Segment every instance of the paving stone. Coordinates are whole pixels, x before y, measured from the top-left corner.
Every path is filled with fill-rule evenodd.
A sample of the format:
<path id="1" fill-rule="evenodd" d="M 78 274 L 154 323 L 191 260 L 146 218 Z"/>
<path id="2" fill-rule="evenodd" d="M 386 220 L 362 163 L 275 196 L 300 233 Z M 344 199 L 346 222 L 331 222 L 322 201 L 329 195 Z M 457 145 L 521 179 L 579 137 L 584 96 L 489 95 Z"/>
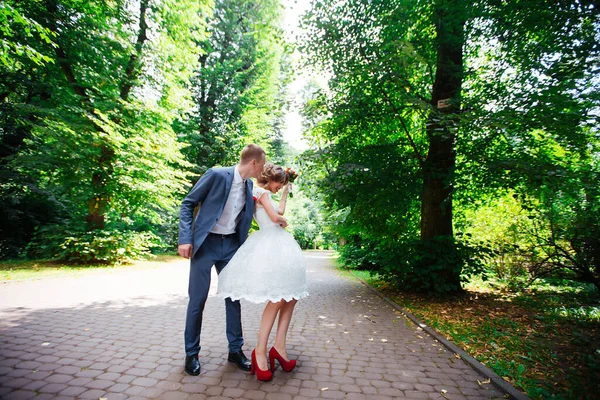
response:
<path id="1" fill-rule="evenodd" d="M 235 388 L 227 388 L 223 391 L 222 395 L 225 397 L 236 398 L 242 398 L 245 391 L 243 389 Z M 202 390 L 198 390 L 196 391 L 190 393 L 196 393 L 204 391 Z"/>
<path id="2" fill-rule="evenodd" d="M 16 378 L 20 378 L 28 375 L 32 373 L 32 371 L 28 369 L 15 369 L 11 370 L 5 375 Z"/>
<path id="3" fill-rule="evenodd" d="M 48 376 L 44 379 L 44 380 L 48 382 L 55 383 L 66 383 L 74 379 L 74 375 L 57 374 L 53 374 Z"/>
<path id="4" fill-rule="evenodd" d="M 32 398 L 36 396 L 37 394 L 36 392 L 32 391 L 20 390 L 16 390 L 18 391 L 13 391 L 10 393 L 10 397 L 8 396 L 6 397 L 11 399 L 12 400 L 27 400 Z"/>
<path id="5" fill-rule="evenodd" d="M 224 390 L 224 388 L 220 386 L 209 386 L 211 387 L 207 387 L 206 392 L 207 395 L 210 396 L 220 396 Z"/>
<path id="6" fill-rule="evenodd" d="M 159 397 L 164 391 L 161 389 L 154 387 L 147 387 L 139 394 L 141 397 L 153 399 Z"/>
<path id="7" fill-rule="evenodd" d="M 39 392 L 44 393 L 57 394 L 69 387 L 66 384 L 62 383 L 49 383 L 39 389 Z"/>
<path id="8" fill-rule="evenodd" d="M 65 396 L 76 397 L 80 395 L 82 393 L 87 391 L 88 389 L 84 387 L 80 386 L 69 386 L 62 391 L 58 394 Z"/>
<path id="9" fill-rule="evenodd" d="M 24 387 L 30 383 L 32 382 L 32 380 L 27 378 L 17 378 L 15 379 L 10 377 L 6 377 L 5 381 L 2 384 L 3 387 L 9 387 L 15 389 L 19 389 Z"/>
<path id="10" fill-rule="evenodd" d="M 97 400 L 101 397 L 103 397 L 106 393 L 105 391 L 94 389 L 85 392 L 79 395 L 79 398 L 84 399 L 90 399 Z"/>
<path id="11" fill-rule="evenodd" d="M 166 392 L 160 395 L 158 399 L 165 400 L 185 400 L 189 398 L 189 395 L 185 393 L 173 391 L 169 392 Z"/>
<path id="12" fill-rule="evenodd" d="M 49 383 L 43 380 L 32 380 L 31 382 L 26 385 L 22 387 L 22 389 L 27 390 L 37 391 L 42 387 L 48 384 Z"/>
<path id="13" fill-rule="evenodd" d="M 207 386 L 203 384 L 201 384 L 188 383 L 180 386 L 180 390 L 187 393 L 201 393 L 207 391 Z M 220 394 L 223 390 L 223 388 L 219 388 L 216 392 L 212 392 L 214 393 L 218 392 Z"/>

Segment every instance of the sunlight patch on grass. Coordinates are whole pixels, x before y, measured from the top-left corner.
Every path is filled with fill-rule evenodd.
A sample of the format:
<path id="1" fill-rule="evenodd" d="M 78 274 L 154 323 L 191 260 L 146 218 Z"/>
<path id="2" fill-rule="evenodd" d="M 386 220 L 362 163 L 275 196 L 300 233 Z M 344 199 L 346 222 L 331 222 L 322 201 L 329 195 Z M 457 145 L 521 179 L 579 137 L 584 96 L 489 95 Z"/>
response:
<path id="1" fill-rule="evenodd" d="M 467 284 L 462 295 L 451 297 L 438 297 L 399 291 L 367 272 L 346 270 L 346 273 L 362 279 L 460 347 L 533 399 L 552 398 L 556 399 L 587 398 L 586 393 L 597 393 L 600 389 L 599 381 L 591 377 L 600 375 L 600 300 L 591 285 L 555 280 L 539 280 L 530 286 L 516 291 L 510 291 L 498 281 L 476 278 Z"/>
<path id="2" fill-rule="evenodd" d="M 126 269 L 149 268 L 156 268 L 173 261 L 182 260 L 182 258 L 174 255 L 159 255 L 151 259 L 145 260 L 140 260 L 128 265 L 118 265 L 114 266 L 106 265 L 73 265 L 57 262 L 50 260 L 13 260 L 0 262 L 0 281 L 4 282 L 19 281 L 33 279 L 40 279 L 56 277 L 79 276 L 85 274 L 117 271 Z"/>

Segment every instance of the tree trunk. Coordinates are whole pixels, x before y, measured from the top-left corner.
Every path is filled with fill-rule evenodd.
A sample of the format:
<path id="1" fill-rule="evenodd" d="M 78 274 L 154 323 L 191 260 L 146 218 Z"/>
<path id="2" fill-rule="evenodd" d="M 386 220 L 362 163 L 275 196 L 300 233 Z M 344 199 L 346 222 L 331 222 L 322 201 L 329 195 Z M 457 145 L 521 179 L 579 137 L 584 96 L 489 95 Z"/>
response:
<path id="1" fill-rule="evenodd" d="M 453 237 L 452 221 L 452 206 L 453 176 L 455 165 L 455 149 L 457 114 L 460 109 L 460 98 L 463 70 L 464 27 L 466 20 L 466 6 L 459 0 L 437 0 L 434 14 L 437 37 L 437 65 L 431 103 L 433 107 L 427 126 L 429 145 L 428 152 L 423 167 L 422 207 L 421 212 L 421 241 L 429 241 L 442 236 Z M 444 274 L 447 283 L 460 287 L 459 275 L 451 270 Z"/>
<path id="2" fill-rule="evenodd" d="M 100 154 L 97 167 L 91 178 L 93 194 L 87 201 L 88 213 L 85 218 L 89 229 L 103 229 L 105 224 L 105 213 L 110 197 L 107 191 L 107 184 L 111 178 L 115 153 L 110 144 L 103 140 L 100 146 Z M 141 71 L 141 59 L 143 46 L 147 38 L 146 34 L 148 27 L 146 20 L 146 15 L 149 5 L 149 0 L 140 0 L 139 30 L 134 52 L 130 56 L 120 87 L 120 99 L 127 101 L 130 93 Z M 54 48 L 57 61 L 67 81 L 76 94 L 80 96 L 84 108 L 92 115 L 96 114 L 86 87 L 80 83 L 76 76 L 70 57 L 58 39 L 57 44 Z M 47 0 L 46 5 L 48 13 L 48 26 L 53 32 L 57 32 L 58 4 L 56 0 Z M 105 133 L 101 126 L 94 123 L 94 127 L 98 133 Z"/>
<path id="3" fill-rule="evenodd" d="M 111 162 L 114 152 L 104 142 L 101 146 L 101 154 L 97 171 L 93 173 L 92 182 L 93 194 L 87 202 L 88 208 L 88 213 L 85 218 L 88 225 L 89 229 L 102 229 L 104 226 L 104 211 L 109 197 L 105 190 L 111 168 L 106 166 Z M 68 83 L 76 94 L 80 97 L 83 106 L 90 114 L 95 115 L 94 107 L 91 104 L 90 98 L 85 86 L 80 83 L 76 76 L 69 56 L 58 36 L 54 49 L 58 65 L 59 65 Z M 47 25 L 52 32 L 58 32 L 57 23 L 59 17 L 58 12 L 58 4 L 56 0 L 49 0 L 45 3 L 48 14 Z M 103 132 L 103 129 L 94 123 L 94 128 L 99 132 Z"/>

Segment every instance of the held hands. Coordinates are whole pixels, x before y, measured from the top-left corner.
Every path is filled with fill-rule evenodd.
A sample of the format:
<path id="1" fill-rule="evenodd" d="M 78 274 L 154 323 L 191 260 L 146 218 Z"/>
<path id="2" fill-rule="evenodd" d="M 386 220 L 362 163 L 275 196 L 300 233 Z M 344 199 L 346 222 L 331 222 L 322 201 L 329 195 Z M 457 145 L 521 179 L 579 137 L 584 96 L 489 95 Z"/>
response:
<path id="1" fill-rule="evenodd" d="M 192 254 L 193 246 L 192 244 L 182 244 L 178 246 L 178 251 L 179 255 L 187 259 L 189 259 L 190 258 Z"/>

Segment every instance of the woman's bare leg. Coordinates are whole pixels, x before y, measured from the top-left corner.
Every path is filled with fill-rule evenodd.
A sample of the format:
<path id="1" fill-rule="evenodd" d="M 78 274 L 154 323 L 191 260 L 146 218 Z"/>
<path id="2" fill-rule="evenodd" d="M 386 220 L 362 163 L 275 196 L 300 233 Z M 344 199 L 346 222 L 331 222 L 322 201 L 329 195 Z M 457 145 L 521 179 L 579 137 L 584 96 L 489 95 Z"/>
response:
<path id="1" fill-rule="evenodd" d="M 292 318 L 294 308 L 298 300 L 292 300 L 290 301 L 282 301 L 283 305 L 281 307 L 279 314 L 278 324 L 276 333 L 275 346 L 274 346 L 280 355 L 287 361 L 289 361 L 287 354 L 286 346 L 288 329 Z"/>
<path id="2" fill-rule="evenodd" d="M 255 354 L 258 367 L 262 370 L 268 369 L 267 356 L 267 349 L 268 339 L 278 313 L 282 306 L 282 301 L 276 303 L 270 302 L 266 305 L 262 315 Z"/>

